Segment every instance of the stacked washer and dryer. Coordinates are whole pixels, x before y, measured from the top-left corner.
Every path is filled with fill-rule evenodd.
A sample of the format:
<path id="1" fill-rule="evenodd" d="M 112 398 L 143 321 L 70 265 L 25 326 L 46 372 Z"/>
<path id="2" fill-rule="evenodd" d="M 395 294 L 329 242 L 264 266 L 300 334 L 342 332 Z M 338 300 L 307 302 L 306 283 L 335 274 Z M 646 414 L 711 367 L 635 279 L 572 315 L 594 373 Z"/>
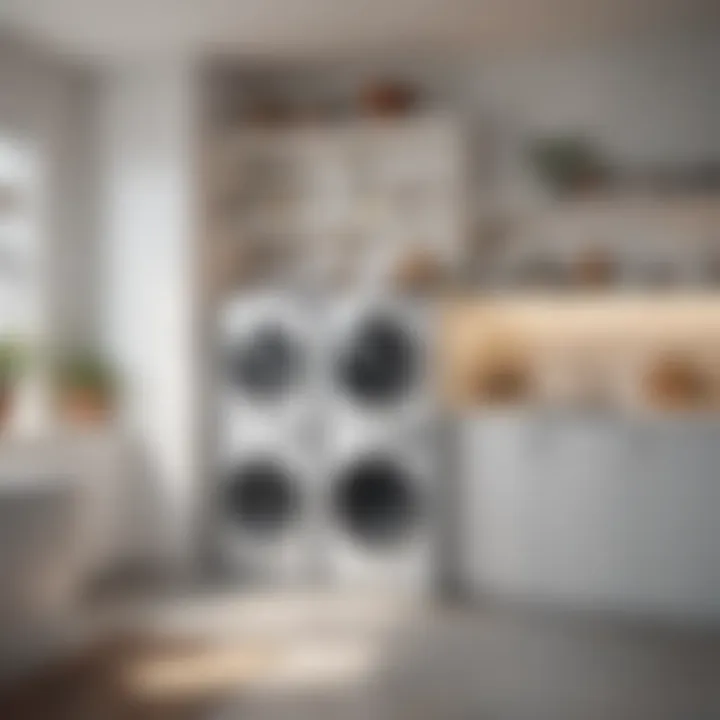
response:
<path id="1" fill-rule="evenodd" d="M 237 282 L 272 282 L 284 289 L 235 292 L 221 304 L 214 412 L 218 422 L 214 440 L 214 547 L 231 575 L 249 584 L 421 589 L 433 587 L 439 518 L 436 505 L 442 480 L 433 373 L 433 303 L 392 291 L 426 255 L 448 275 L 457 270 L 462 258 L 466 151 L 459 119 L 442 111 L 377 123 L 363 121 L 324 128 L 220 133 L 209 154 L 211 207 L 229 209 L 220 224 L 213 209 L 212 236 L 248 242 L 247 268 Z M 276 237 L 283 248 L 266 277 L 263 252 L 258 277 L 252 277 L 255 245 L 274 248 Z M 327 289 L 348 284 L 354 287 L 340 296 Z M 287 290 L 297 283 L 306 291 Z"/>
<path id="2" fill-rule="evenodd" d="M 267 586 L 332 586 L 420 591 L 431 588 L 436 571 L 438 518 L 434 507 L 441 477 L 432 365 L 432 312 L 418 300 L 385 294 L 313 297 L 295 292 L 237 293 L 221 311 L 217 397 L 218 415 L 217 482 L 218 548 L 225 565 L 240 581 Z"/>

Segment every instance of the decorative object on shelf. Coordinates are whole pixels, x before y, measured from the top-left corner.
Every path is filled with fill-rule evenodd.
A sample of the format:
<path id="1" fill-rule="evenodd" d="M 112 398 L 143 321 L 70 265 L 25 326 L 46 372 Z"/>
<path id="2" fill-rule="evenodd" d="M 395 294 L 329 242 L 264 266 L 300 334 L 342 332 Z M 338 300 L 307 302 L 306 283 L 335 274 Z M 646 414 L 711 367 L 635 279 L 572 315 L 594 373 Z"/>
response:
<path id="1" fill-rule="evenodd" d="M 11 417 L 14 405 L 14 401 L 18 383 L 27 366 L 28 358 L 26 351 L 20 343 L 11 339 L 0 340 L 0 432 L 4 428 Z"/>
<path id="2" fill-rule="evenodd" d="M 416 91 L 410 86 L 400 82 L 385 80 L 375 80 L 368 83 L 361 89 L 360 98 L 360 105 L 364 112 L 370 116 L 390 118 L 407 115 L 417 104 L 418 97 Z"/>
<path id="3" fill-rule="evenodd" d="M 610 253 L 600 248 L 593 248 L 582 253 L 575 263 L 573 274 L 576 285 L 586 289 L 601 289 L 611 287 L 617 278 L 618 272 L 617 263 Z"/>
<path id="4" fill-rule="evenodd" d="M 483 369 L 477 379 L 475 394 L 478 399 L 485 404 L 492 405 L 500 405 L 520 403 L 528 399 L 530 387 L 529 371 L 525 364 L 509 358 L 504 362 L 499 362 Z"/>
<path id="5" fill-rule="evenodd" d="M 115 409 L 118 390 L 118 382 L 116 373 L 110 362 L 101 354 L 91 349 L 79 348 L 64 353 L 57 358 L 51 369 L 51 382 L 58 413 L 62 421 L 70 426 L 87 428 L 105 424 L 111 417 Z"/>
<path id="6" fill-rule="evenodd" d="M 655 360 L 644 373 L 642 380 L 643 393 L 646 403 L 653 409 L 665 411 L 698 409 L 710 406 L 714 398 L 714 383 L 709 369 L 687 353 L 670 353 Z"/>
<path id="7" fill-rule="evenodd" d="M 472 396 L 482 404 L 493 406 L 518 404 L 529 401 L 535 394 L 536 382 L 528 353 L 510 339 L 497 338 L 489 341 L 491 345 L 486 354 L 476 367 L 472 379 Z"/>
<path id="8" fill-rule="evenodd" d="M 394 283 L 402 290 L 407 291 L 427 291 L 439 285 L 442 281 L 445 274 L 443 266 L 437 255 L 425 247 L 419 246 L 410 249 L 401 255 L 393 274 Z"/>
<path id="9" fill-rule="evenodd" d="M 582 137 L 569 135 L 537 139 L 531 142 L 528 151 L 528 158 L 537 175 L 555 194 L 568 195 L 582 194 L 595 191 L 606 185 L 609 178 L 609 168 L 601 153 L 592 141 Z"/>

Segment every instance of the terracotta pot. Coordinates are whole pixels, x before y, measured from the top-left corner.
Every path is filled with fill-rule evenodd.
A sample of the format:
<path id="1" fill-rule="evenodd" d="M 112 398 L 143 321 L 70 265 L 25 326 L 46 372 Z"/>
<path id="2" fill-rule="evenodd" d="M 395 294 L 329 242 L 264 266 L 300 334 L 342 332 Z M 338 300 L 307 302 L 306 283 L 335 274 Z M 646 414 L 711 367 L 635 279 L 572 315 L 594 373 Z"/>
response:
<path id="1" fill-rule="evenodd" d="M 475 379 L 474 393 L 477 400 L 484 404 L 493 405 L 516 404 L 529 400 L 532 395 L 532 381 L 529 368 L 524 361 L 518 358 L 499 358 L 488 366 L 482 368 Z"/>
<path id="2" fill-rule="evenodd" d="M 401 258 L 394 271 L 394 281 L 402 290 L 413 291 L 427 290 L 440 283 L 443 273 L 443 269 L 438 258 L 428 251 L 421 249 L 414 249 Z"/>
<path id="3" fill-rule="evenodd" d="M 405 115 L 413 108 L 416 103 L 417 98 L 413 89 L 406 85 L 393 82 L 377 81 L 368 84 L 361 90 L 360 103 L 364 111 L 370 115 L 380 117 L 393 117 Z"/>
<path id="4" fill-rule="evenodd" d="M 617 274 L 615 262 L 611 256 L 603 251 L 599 250 L 592 250 L 587 252 L 580 257 L 575 270 L 575 276 L 578 285 L 590 289 L 598 289 L 605 288 L 613 284 Z"/>
<path id="5" fill-rule="evenodd" d="M 65 425 L 82 428 L 91 428 L 106 425 L 113 414 L 113 407 L 110 399 L 99 393 L 91 391 L 74 390 L 65 392 L 59 395 L 57 404 L 59 417 Z"/>
<path id="6" fill-rule="evenodd" d="M 713 384 L 706 370 L 691 360 L 683 357 L 668 357 L 662 359 L 647 371 L 644 380 L 644 389 L 647 400 L 652 408 L 668 410 L 678 410 L 699 408 L 707 406 L 712 402 Z"/>

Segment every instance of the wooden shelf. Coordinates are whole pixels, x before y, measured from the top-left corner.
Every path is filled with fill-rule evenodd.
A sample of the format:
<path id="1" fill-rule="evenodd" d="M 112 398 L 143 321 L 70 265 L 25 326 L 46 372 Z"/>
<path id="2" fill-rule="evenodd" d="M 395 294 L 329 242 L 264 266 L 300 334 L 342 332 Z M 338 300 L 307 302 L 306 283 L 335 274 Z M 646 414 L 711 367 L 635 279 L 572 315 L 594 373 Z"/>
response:
<path id="1" fill-rule="evenodd" d="M 614 216 L 655 219 L 662 215 L 686 218 L 702 218 L 720 222 L 720 192 L 707 193 L 669 194 L 665 196 L 635 193 L 625 194 L 602 195 L 561 199 L 549 199 L 516 207 L 506 213 L 512 219 L 520 222 L 569 219 L 590 220 L 594 218 L 606 218 Z"/>
<path id="2" fill-rule="evenodd" d="M 216 236 L 252 240 L 252 235 L 285 236 L 298 239 L 295 245 L 314 263 L 323 260 L 325 239 L 358 258 L 347 272 L 353 277 L 362 277 L 368 264 L 375 268 L 377 252 L 395 253 L 420 247 L 443 261 L 458 262 L 463 241 L 460 198 L 463 180 L 462 140 L 455 119 L 442 115 L 430 115 L 392 120 L 360 120 L 328 126 L 263 128 L 241 127 L 211 139 L 205 168 L 208 203 L 207 224 Z M 243 207 L 233 206 L 232 198 L 241 190 L 253 189 Z"/>
<path id="3" fill-rule="evenodd" d="M 520 359 L 539 375 L 576 356 L 593 367 L 604 364 L 625 372 L 625 386 L 618 389 L 619 395 L 636 393 L 642 368 L 667 352 L 688 353 L 712 370 L 720 386 L 720 293 L 691 293 L 659 297 L 638 293 L 628 296 L 603 296 L 595 294 L 580 294 L 570 298 L 553 298 L 537 295 L 500 299 L 468 297 L 448 301 L 443 308 L 439 327 L 440 383 L 448 406 L 460 411 L 478 406 L 477 379 L 487 364 L 499 359 Z M 637 398 L 628 397 L 629 406 L 637 402 Z"/>

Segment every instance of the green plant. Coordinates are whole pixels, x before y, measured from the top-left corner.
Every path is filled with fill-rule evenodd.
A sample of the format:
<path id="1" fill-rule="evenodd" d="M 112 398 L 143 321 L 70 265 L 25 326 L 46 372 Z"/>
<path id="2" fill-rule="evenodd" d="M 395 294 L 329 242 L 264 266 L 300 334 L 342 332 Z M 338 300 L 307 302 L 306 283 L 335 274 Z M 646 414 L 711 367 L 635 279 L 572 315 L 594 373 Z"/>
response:
<path id="1" fill-rule="evenodd" d="M 608 167 L 599 150 L 590 140 L 579 136 L 558 136 L 534 140 L 528 148 L 529 159 L 539 177 L 556 192 L 570 192 L 596 186 L 606 180 L 608 175 Z"/>
<path id="2" fill-rule="evenodd" d="M 10 339 L 0 340 L 0 389 L 5 389 L 17 381 L 22 374 L 27 364 L 28 360 L 27 354 L 24 347 L 17 341 Z"/>
<path id="3" fill-rule="evenodd" d="M 55 387 L 58 392 L 66 394 L 77 393 L 91 393 L 96 396 L 108 400 L 113 398 L 117 390 L 117 380 L 115 372 L 110 362 L 101 354 L 88 349 L 81 348 L 63 354 L 56 360 L 52 373 Z"/>

